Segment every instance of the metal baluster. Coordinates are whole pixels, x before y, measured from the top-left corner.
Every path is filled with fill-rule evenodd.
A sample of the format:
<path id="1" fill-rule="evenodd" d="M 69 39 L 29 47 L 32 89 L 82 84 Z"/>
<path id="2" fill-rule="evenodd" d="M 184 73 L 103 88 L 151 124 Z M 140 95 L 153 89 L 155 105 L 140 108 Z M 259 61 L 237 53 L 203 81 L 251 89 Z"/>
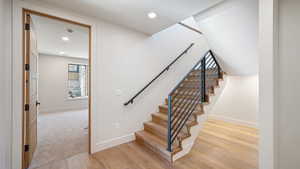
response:
<path id="1" fill-rule="evenodd" d="M 170 152 L 172 152 L 172 145 L 171 141 L 172 137 L 172 121 L 171 123 L 172 119 L 172 100 L 171 102 L 172 97 L 170 94 L 168 97 L 168 146 L 167 150 Z"/>
<path id="2" fill-rule="evenodd" d="M 205 97 L 206 93 L 206 76 L 205 78 L 206 74 L 206 56 L 202 59 L 201 68 L 202 66 L 201 71 L 201 83 L 202 81 L 201 86 L 201 101 L 204 102 L 206 101 L 206 95 Z"/>

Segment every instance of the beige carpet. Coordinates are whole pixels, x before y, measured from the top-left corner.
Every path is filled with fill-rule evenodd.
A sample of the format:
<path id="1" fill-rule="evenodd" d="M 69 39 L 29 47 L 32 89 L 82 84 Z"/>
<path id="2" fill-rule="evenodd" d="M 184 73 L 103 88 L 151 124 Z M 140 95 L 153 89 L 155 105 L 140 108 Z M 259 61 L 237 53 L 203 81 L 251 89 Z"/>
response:
<path id="1" fill-rule="evenodd" d="M 88 110 L 81 110 L 79 111 L 62 112 L 54 113 L 43 113 L 39 114 L 38 119 L 38 145 L 33 160 L 29 169 L 33 169 L 41 166 L 55 161 L 59 161 L 70 157 L 80 153 L 87 152 L 88 150 Z"/>

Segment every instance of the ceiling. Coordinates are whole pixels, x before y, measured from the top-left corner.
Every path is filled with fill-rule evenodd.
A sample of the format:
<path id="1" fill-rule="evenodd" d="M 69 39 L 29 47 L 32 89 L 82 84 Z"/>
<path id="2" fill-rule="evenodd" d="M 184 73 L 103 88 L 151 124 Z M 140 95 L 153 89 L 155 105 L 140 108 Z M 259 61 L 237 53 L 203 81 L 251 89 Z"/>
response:
<path id="1" fill-rule="evenodd" d="M 36 1 L 46 3 L 57 6 L 77 12 L 90 16 L 96 17 L 114 23 L 125 26 L 138 31 L 148 34 L 153 34 L 158 32 L 174 24 L 198 13 L 224 0 L 26 0 L 29 1 Z M 150 12 L 154 12 L 159 16 L 155 19 L 150 19 L 146 16 Z"/>
<path id="2" fill-rule="evenodd" d="M 89 40 L 89 32 L 88 28 L 68 23 L 44 17 L 38 16 L 33 15 L 32 17 L 34 29 L 37 35 L 38 46 L 37 44 L 39 53 L 71 57 L 80 58 L 88 58 Z M 70 41 L 63 41 L 61 37 L 68 37 Z M 71 33 L 66 30 L 70 29 L 74 32 Z M 60 53 L 64 51 L 64 54 Z"/>

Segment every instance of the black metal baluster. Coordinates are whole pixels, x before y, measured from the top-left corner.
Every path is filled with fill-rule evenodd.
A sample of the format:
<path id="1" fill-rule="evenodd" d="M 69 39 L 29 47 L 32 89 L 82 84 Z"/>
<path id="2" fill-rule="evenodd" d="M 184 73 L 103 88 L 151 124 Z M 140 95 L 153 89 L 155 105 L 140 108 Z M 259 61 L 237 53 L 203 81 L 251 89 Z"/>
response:
<path id="1" fill-rule="evenodd" d="M 202 102 L 202 103 L 207 101 L 207 95 L 208 89 L 210 89 L 215 85 L 213 80 L 217 80 L 222 77 L 222 70 L 215 57 L 213 53 L 210 49 L 199 62 L 195 65 L 189 72 L 176 86 L 171 92 L 168 96 L 168 121 L 167 150 L 172 153 L 173 148 L 173 144 L 178 137 L 180 133 L 195 110 L 198 104 Z M 186 79 L 192 75 L 198 78 L 199 77 L 196 81 L 200 82 L 202 84 L 194 83 L 190 83 L 184 84 Z M 187 94 L 191 95 L 186 97 L 178 98 L 179 95 L 185 95 Z M 197 70 L 200 70 L 200 76 L 197 72 Z M 199 86 L 201 87 L 194 87 Z"/>
<path id="2" fill-rule="evenodd" d="M 172 97 L 170 94 L 168 97 L 168 146 L 167 150 L 170 152 L 172 152 L 172 145 L 171 141 L 172 137 L 172 127 L 171 122 L 172 124 L 171 120 L 172 121 Z"/>
<path id="3" fill-rule="evenodd" d="M 206 74 L 206 55 L 202 60 L 201 67 L 202 65 L 201 72 L 201 83 L 202 81 L 201 86 L 201 100 L 202 102 L 206 102 L 206 76 L 205 78 Z"/>

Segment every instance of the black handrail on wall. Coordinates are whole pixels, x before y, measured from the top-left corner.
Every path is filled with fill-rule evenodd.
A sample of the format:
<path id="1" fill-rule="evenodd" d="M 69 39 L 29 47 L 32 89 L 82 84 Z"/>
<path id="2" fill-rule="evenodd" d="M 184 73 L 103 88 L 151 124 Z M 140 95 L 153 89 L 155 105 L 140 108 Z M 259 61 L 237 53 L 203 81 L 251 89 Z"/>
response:
<path id="1" fill-rule="evenodd" d="M 164 73 L 169 70 L 170 67 L 179 59 L 185 54 L 193 47 L 194 43 L 191 44 L 187 47 L 189 48 L 187 48 L 174 60 L 167 66 L 153 79 L 144 87 L 138 92 L 130 99 L 125 104 L 124 102 L 124 106 L 126 106 L 131 103 L 131 104 L 133 103 L 135 98 L 137 97 L 146 89 L 156 80 Z"/>
<path id="2" fill-rule="evenodd" d="M 178 137 L 179 134 L 190 118 L 192 114 L 200 103 L 207 102 L 208 94 L 208 89 L 212 88 L 214 84 L 218 78 L 222 78 L 222 70 L 215 57 L 213 52 L 210 50 L 205 53 L 204 57 L 199 61 L 196 64 L 190 71 L 176 86 L 171 92 L 168 96 L 168 125 L 167 150 L 172 152 L 172 146 Z M 186 83 L 190 76 L 191 75 L 196 78 L 191 87 L 189 83 Z M 183 97 L 177 97 L 181 95 Z"/>

